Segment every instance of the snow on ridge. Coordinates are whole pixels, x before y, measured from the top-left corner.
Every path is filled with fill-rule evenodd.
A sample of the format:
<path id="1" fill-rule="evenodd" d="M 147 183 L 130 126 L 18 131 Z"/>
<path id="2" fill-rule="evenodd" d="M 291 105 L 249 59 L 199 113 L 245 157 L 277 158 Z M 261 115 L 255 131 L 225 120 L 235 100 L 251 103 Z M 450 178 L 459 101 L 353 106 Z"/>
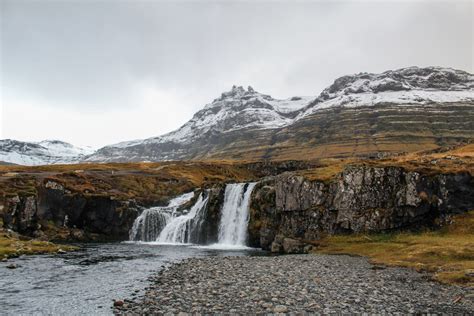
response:
<path id="1" fill-rule="evenodd" d="M 245 89 L 241 86 L 233 86 L 231 90 L 224 93 L 195 114 L 191 120 L 176 130 L 161 136 L 111 145 L 106 147 L 122 148 L 144 144 L 153 144 L 170 142 L 181 143 L 189 143 L 204 134 L 211 131 L 222 133 L 248 128 L 270 129 L 284 127 L 319 110 L 334 107 L 346 107 L 373 106 L 380 103 L 407 104 L 424 104 L 432 102 L 469 102 L 474 101 L 474 76 L 464 71 L 439 67 L 408 67 L 396 70 L 391 70 L 378 74 L 362 73 L 340 77 L 331 85 L 322 91 L 318 97 L 295 97 L 283 100 L 279 100 L 258 92 L 251 87 Z"/>
<path id="2" fill-rule="evenodd" d="M 95 150 L 90 147 L 78 147 L 73 145 L 69 143 L 58 140 L 44 140 L 35 143 L 47 149 L 51 155 L 58 156 L 74 157 L 80 155 L 87 155 L 92 154 Z"/>
<path id="3" fill-rule="evenodd" d="M 411 104 L 416 105 L 432 103 L 466 102 L 474 102 L 474 90 L 454 91 L 439 91 L 417 90 L 410 90 L 406 91 L 391 91 L 376 93 L 361 93 L 344 95 L 338 96 L 328 100 L 317 102 L 299 114 L 295 119 L 298 120 L 320 110 L 339 106 L 352 108 L 364 106 L 374 106 L 383 103 L 387 103 L 409 105 Z"/>
<path id="4" fill-rule="evenodd" d="M 161 136 L 141 140 L 129 141 L 107 146 L 109 148 L 124 148 L 142 144 L 156 144 L 169 142 L 184 143 L 189 143 L 201 135 L 210 131 L 227 132 L 248 128 L 271 129 L 286 126 L 292 123 L 293 119 L 289 118 L 288 115 L 301 109 L 307 106 L 316 98 L 314 96 L 296 97 L 283 100 L 274 99 L 269 95 L 262 94 L 256 91 L 250 86 L 246 89 L 241 86 L 234 85 L 230 91 L 222 93 L 220 97 L 208 104 L 194 115 L 192 119 L 176 130 Z M 232 126 L 228 125 L 232 122 Z"/>
<path id="5" fill-rule="evenodd" d="M 93 149 L 76 147 L 66 142 L 55 140 L 48 140 L 37 142 L 25 142 L 7 139 L 0 140 L 0 161 L 17 164 L 26 165 L 42 165 L 49 164 L 74 163 L 79 161 L 86 156 L 93 153 Z"/>

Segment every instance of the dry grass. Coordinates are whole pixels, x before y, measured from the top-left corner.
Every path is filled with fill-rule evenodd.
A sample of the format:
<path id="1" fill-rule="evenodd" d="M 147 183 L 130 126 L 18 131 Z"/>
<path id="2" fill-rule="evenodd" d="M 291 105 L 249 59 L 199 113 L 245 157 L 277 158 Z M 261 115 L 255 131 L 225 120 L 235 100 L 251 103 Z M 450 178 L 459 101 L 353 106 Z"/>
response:
<path id="1" fill-rule="evenodd" d="M 20 166 L 1 166 L 0 171 L 0 199 L 19 194 L 23 196 L 34 195 L 41 183 L 50 180 L 61 184 L 73 194 L 96 195 L 110 196 L 120 200 L 135 199 L 144 203 L 155 201 L 165 200 L 172 196 L 217 182 L 230 181 L 246 181 L 255 179 L 255 175 L 242 165 L 238 165 L 225 162 L 206 163 L 200 162 L 166 162 L 162 163 L 120 163 L 98 164 L 57 165 L 30 167 Z"/>
<path id="2" fill-rule="evenodd" d="M 0 229 L 0 257 L 4 258 L 13 257 L 25 254 L 29 255 L 32 254 L 57 253 L 59 251 L 72 251 L 78 248 L 67 245 L 60 245 L 45 241 L 41 241 L 27 238 L 19 235 L 15 233 L 10 232 Z"/>
<path id="3" fill-rule="evenodd" d="M 329 254 L 350 254 L 366 256 L 370 258 L 373 263 L 414 268 L 420 271 L 427 271 L 433 273 L 435 279 L 443 283 L 458 284 L 469 286 L 474 286 L 474 210 L 466 214 L 454 217 L 454 223 L 438 231 L 431 231 L 419 233 L 398 233 L 390 234 L 333 236 L 324 239 L 316 251 Z"/>
<path id="4" fill-rule="evenodd" d="M 433 151 L 422 151 L 380 159 L 345 158 L 343 159 L 330 158 L 314 160 L 317 167 L 306 170 L 297 171 L 297 174 L 301 175 L 309 180 L 328 181 L 332 179 L 340 173 L 347 165 L 366 165 L 376 167 L 387 167 L 389 166 L 400 167 L 408 171 L 415 171 L 425 175 L 429 175 L 453 173 L 462 173 L 467 172 L 474 176 L 474 144 L 470 144 L 443 151 L 439 150 Z"/>

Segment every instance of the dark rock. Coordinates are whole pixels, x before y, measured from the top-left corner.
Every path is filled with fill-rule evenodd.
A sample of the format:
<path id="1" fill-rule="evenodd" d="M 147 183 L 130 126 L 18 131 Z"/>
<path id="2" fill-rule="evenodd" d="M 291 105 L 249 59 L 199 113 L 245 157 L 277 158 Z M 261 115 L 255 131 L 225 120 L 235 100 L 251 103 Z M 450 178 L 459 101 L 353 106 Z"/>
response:
<path id="1" fill-rule="evenodd" d="M 28 196 L 16 196 L 6 200 L 3 216 L 4 226 L 25 235 L 45 238 L 44 229 L 47 223 L 52 223 L 58 227 L 62 227 L 69 230 L 69 240 L 84 241 L 106 238 L 110 240 L 128 240 L 128 232 L 138 214 L 138 207 L 134 201 L 122 201 L 111 199 L 106 196 L 90 196 L 77 193 L 73 194 L 61 184 L 50 180 L 46 180 L 37 190 L 36 195 Z"/>
<path id="2" fill-rule="evenodd" d="M 277 252 L 290 250 L 304 252 L 304 246 L 292 240 L 317 240 L 328 234 L 361 233 L 373 233 L 405 229 L 418 229 L 424 227 L 436 227 L 451 215 L 474 209 L 474 180 L 469 173 L 453 174 L 425 175 L 395 167 L 348 166 L 339 176 L 328 182 L 307 180 L 303 177 L 288 173 L 266 179 L 257 185 L 252 195 L 249 228 L 252 245 Z M 284 238 L 289 238 L 286 248 L 284 245 Z"/>
<path id="3" fill-rule="evenodd" d="M 114 307 L 122 307 L 124 305 L 124 301 L 120 300 L 115 300 L 113 304 Z"/>
<path id="4" fill-rule="evenodd" d="M 282 244 L 282 246 L 284 253 L 291 254 L 297 254 L 306 253 L 307 251 L 306 245 L 305 243 L 295 239 L 289 238 L 284 238 Z"/>

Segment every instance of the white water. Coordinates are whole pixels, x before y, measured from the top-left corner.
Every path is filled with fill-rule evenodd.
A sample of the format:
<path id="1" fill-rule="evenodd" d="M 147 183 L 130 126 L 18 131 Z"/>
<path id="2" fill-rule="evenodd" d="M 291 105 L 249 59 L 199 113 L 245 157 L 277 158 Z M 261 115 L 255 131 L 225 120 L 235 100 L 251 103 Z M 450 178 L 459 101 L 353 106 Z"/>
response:
<path id="1" fill-rule="evenodd" d="M 135 220 L 129 235 L 129 240 L 134 241 L 155 241 L 164 227 L 167 225 L 175 214 L 178 208 L 192 199 L 195 193 L 191 192 L 192 193 L 187 193 L 172 199 L 166 207 L 154 207 L 144 210 L 140 216 Z"/>
<path id="2" fill-rule="evenodd" d="M 199 229 L 199 225 L 203 224 L 202 223 L 203 217 L 203 211 L 206 206 L 208 201 L 208 197 L 204 198 L 201 193 L 196 202 L 188 213 L 172 218 L 163 229 L 157 239 L 157 243 L 170 244 L 187 244 L 193 242 L 192 238 L 192 234 L 195 229 Z"/>
<path id="3" fill-rule="evenodd" d="M 246 183 L 239 183 L 235 184 L 227 184 L 225 191 L 224 204 L 221 213 L 221 218 L 219 227 L 218 244 L 213 246 L 220 248 L 232 248 L 245 247 L 246 242 L 249 217 L 249 207 L 251 194 L 256 183 L 249 183 L 246 187 Z"/>
<path id="4" fill-rule="evenodd" d="M 201 236 L 203 232 L 208 196 L 204 197 L 201 193 L 196 202 L 189 210 L 178 211 L 179 207 L 191 200 L 193 193 L 188 193 L 172 200 L 167 207 L 156 207 L 145 210 L 135 221 L 130 232 L 130 241 L 136 241 L 153 242 L 159 244 L 189 244 L 202 242 Z M 250 197 L 256 183 L 238 183 L 236 184 L 228 184 L 225 189 L 225 193 L 223 205 L 221 211 L 221 217 L 218 232 L 218 243 L 208 246 L 203 246 L 213 249 L 241 249 L 246 248 L 249 215 Z"/>

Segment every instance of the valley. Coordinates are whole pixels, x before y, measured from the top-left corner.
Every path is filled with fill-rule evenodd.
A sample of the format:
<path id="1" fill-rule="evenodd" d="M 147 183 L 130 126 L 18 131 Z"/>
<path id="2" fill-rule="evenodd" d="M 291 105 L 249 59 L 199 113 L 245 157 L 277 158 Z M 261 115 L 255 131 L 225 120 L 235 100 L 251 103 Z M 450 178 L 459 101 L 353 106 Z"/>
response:
<path id="1" fill-rule="evenodd" d="M 377 74 L 363 73 L 341 77 L 315 97 L 296 97 L 280 100 L 248 88 L 235 86 L 205 106 L 180 128 L 165 135 L 109 145 L 94 151 L 78 148 L 61 141 L 26 142 L 11 140 L 0 140 L 0 253 L 4 267 L 0 277 L 10 283 L 0 288 L 10 309 L 19 313 L 68 313 L 77 306 L 79 313 L 213 313 L 255 312 L 270 313 L 303 312 L 348 312 L 387 313 L 468 312 L 474 308 L 472 288 L 474 282 L 472 213 L 474 206 L 474 78 L 465 71 L 436 67 L 410 67 Z M 28 270 L 42 276 L 33 288 L 29 288 Z M 86 290 L 88 281 L 102 279 L 102 285 L 90 291 Z M 282 284 L 291 284 L 292 292 L 284 297 Z M 76 280 L 77 287 L 68 288 L 68 280 Z M 192 287 L 182 283 L 188 279 L 196 281 Z M 431 293 L 418 299 L 414 293 L 421 292 Z M 240 283 L 238 291 L 225 286 Z M 344 294 L 334 293 L 333 282 Z M 393 299 L 395 292 L 397 300 L 391 303 L 378 304 Z M 294 267 L 294 275 L 287 274 L 289 267 Z M 28 299 L 18 293 L 29 291 Z M 362 301 L 364 308 L 355 309 Z"/>

